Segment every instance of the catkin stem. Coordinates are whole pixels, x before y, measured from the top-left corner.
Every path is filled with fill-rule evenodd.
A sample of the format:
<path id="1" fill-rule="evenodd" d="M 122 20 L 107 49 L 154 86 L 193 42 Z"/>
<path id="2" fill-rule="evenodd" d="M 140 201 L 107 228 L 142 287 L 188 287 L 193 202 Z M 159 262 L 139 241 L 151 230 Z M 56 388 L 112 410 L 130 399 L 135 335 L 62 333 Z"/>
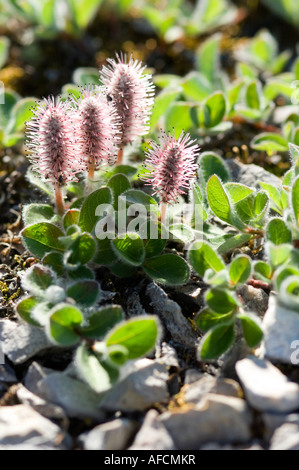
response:
<path id="1" fill-rule="evenodd" d="M 94 157 L 92 160 L 92 163 L 89 164 L 88 169 L 88 178 L 89 180 L 93 180 L 94 178 L 95 168 Z"/>
<path id="2" fill-rule="evenodd" d="M 118 151 L 117 159 L 116 164 L 117 165 L 121 165 L 123 161 L 123 148 L 120 148 Z"/>
<path id="3" fill-rule="evenodd" d="M 59 185 L 55 186 L 55 201 L 56 205 L 57 213 L 62 216 L 65 212 L 62 190 L 61 186 L 57 186 Z"/>

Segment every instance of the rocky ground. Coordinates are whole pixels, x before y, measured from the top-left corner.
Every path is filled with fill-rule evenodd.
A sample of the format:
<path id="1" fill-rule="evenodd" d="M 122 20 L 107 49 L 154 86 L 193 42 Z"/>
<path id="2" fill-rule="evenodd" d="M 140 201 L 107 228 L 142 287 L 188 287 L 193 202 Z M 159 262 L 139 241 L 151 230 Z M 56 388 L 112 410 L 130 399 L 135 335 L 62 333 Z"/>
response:
<path id="1" fill-rule="evenodd" d="M 195 361 L 195 346 L 199 339 L 188 318 L 201 308 L 205 285 L 193 275 L 186 286 L 175 288 L 163 288 L 147 279 L 137 284 L 135 279 L 122 280 L 122 286 L 104 271 L 99 273 L 102 280 L 102 304 L 121 301 L 127 317 L 155 312 L 160 318 L 163 326 L 163 337 L 153 356 L 132 362 L 125 368 L 121 379 L 110 392 L 100 398 L 80 381 L 71 364 L 73 349 L 59 349 L 50 344 L 42 331 L 17 320 L 13 314 L 13 305 L 18 295 L 18 273 L 27 265 L 34 261 L 26 256 L 11 229 L 11 241 L 1 250 L 9 249 L 4 254 L 13 258 L 11 272 L 0 271 L 8 290 L 0 297 L 2 317 L 0 321 L 0 340 L 5 358 L 0 368 L 0 450 L 11 449 L 146 450 L 231 450 L 236 449 L 269 450 L 299 450 L 299 368 L 296 364 L 299 354 L 290 348 L 299 330 L 299 316 L 277 306 L 274 293 L 247 285 L 239 293 L 246 309 L 256 312 L 263 320 L 265 335 L 263 345 L 253 354 L 240 338 L 233 348 L 216 362 L 204 363 Z M 229 165 L 235 180 L 252 185 L 259 180 L 267 181 L 269 174 L 259 167 L 231 161 Z"/>

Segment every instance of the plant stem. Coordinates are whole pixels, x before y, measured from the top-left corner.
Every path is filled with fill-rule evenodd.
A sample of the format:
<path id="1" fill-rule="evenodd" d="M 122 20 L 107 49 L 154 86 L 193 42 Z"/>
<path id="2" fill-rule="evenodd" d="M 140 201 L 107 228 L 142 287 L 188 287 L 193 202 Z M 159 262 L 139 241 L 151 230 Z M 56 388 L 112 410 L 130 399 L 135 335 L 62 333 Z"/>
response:
<path id="1" fill-rule="evenodd" d="M 56 185 L 55 188 L 55 201 L 56 205 L 57 213 L 62 216 L 65 212 L 64 204 L 62 191 L 62 187 L 58 185 Z"/>
<path id="2" fill-rule="evenodd" d="M 118 151 L 117 159 L 116 164 L 117 165 L 121 165 L 123 161 L 123 148 L 120 148 Z"/>
<path id="3" fill-rule="evenodd" d="M 94 158 L 92 158 L 92 162 L 90 164 L 89 162 L 88 171 L 88 178 L 89 180 L 93 180 L 94 179 L 95 167 Z"/>

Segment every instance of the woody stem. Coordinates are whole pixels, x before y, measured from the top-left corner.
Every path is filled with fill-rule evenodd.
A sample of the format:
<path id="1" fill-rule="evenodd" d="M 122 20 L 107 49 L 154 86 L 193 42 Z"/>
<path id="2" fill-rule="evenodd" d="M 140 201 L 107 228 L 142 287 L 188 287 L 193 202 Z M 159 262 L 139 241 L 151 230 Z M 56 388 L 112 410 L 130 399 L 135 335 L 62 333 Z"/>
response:
<path id="1" fill-rule="evenodd" d="M 65 212 L 64 204 L 62 191 L 62 187 L 57 185 L 56 187 L 55 185 L 55 201 L 56 205 L 57 213 L 62 216 Z"/>
<path id="2" fill-rule="evenodd" d="M 118 165 L 122 164 L 123 158 L 123 148 L 120 148 L 118 151 L 117 159 L 116 164 L 117 165 Z"/>

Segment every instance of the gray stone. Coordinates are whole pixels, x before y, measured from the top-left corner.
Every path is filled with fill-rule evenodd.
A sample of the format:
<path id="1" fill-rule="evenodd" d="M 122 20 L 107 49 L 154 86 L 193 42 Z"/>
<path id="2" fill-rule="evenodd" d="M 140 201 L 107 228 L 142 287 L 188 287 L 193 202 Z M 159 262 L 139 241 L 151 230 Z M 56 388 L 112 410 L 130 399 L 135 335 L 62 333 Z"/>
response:
<path id="1" fill-rule="evenodd" d="M 150 303 L 153 308 L 153 313 L 160 317 L 171 334 L 173 341 L 194 348 L 195 347 L 195 343 L 198 339 L 198 335 L 192 328 L 191 324 L 184 316 L 179 305 L 174 301 L 168 298 L 167 293 L 155 283 L 153 282 L 148 285 L 146 292 L 150 299 Z"/>
<path id="2" fill-rule="evenodd" d="M 281 425 L 274 433 L 271 440 L 270 450 L 299 450 L 299 421 L 295 422 L 287 422 Z"/>
<path id="3" fill-rule="evenodd" d="M 21 403 L 29 406 L 34 409 L 43 416 L 47 418 L 57 420 L 55 421 L 60 421 L 61 426 L 66 429 L 68 429 L 69 421 L 63 409 L 57 405 L 45 401 L 45 400 L 34 394 L 21 384 L 19 384 L 17 388 L 16 393 L 17 397 Z"/>
<path id="4" fill-rule="evenodd" d="M 174 348 L 167 343 L 163 342 L 161 346 L 161 355 L 158 359 L 157 357 L 157 362 L 164 364 L 168 367 L 172 367 L 176 369 L 180 369 L 179 363 L 176 351 Z"/>
<path id="5" fill-rule="evenodd" d="M 8 364 L 0 364 L 0 384 L 8 384 L 17 383 L 18 381 L 14 371 Z"/>
<path id="6" fill-rule="evenodd" d="M 260 411 L 279 412 L 288 412 L 296 410 L 299 406 L 299 385 L 293 382 L 289 381 L 285 375 L 268 361 L 251 356 L 236 363 L 236 370 L 244 390 L 246 398 L 252 407 Z"/>
<path id="7" fill-rule="evenodd" d="M 228 166 L 232 176 L 232 180 L 248 186 L 253 187 L 260 189 L 259 181 L 272 184 L 278 187 L 282 186 L 281 185 L 281 181 L 278 177 L 259 166 L 254 164 L 248 164 L 246 165 L 234 159 L 227 159 L 226 163 Z"/>
<path id="8" fill-rule="evenodd" d="M 132 444 L 129 448 L 129 450 L 175 450 L 175 446 L 173 440 L 164 426 L 162 422 L 157 419 L 159 415 L 156 410 L 153 409 L 148 411 L 146 415 L 143 423 L 141 428 L 137 434 Z"/>
<path id="9" fill-rule="evenodd" d="M 275 296 L 271 295 L 269 299 L 269 306 L 263 320 L 264 340 L 261 347 L 261 355 L 264 355 L 272 361 L 287 363 L 295 365 L 299 365 L 299 314 L 280 305 L 277 301 Z"/>
<path id="10" fill-rule="evenodd" d="M 168 374 L 166 365 L 162 364 L 157 361 L 148 360 L 136 361 L 135 369 L 113 387 L 102 400 L 101 405 L 102 409 L 112 411 L 116 411 L 120 410 L 125 412 L 142 411 L 146 410 L 156 403 L 167 403 L 169 398 L 167 388 L 167 384 Z M 138 363 L 143 366 L 138 368 Z"/>
<path id="11" fill-rule="evenodd" d="M 51 374 L 56 372 L 55 370 L 41 366 L 38 362 L 34 361 L 29 367 L 25 377 L 24 382 L 25 387 L 29 390 L 34 394 L 38 394 L 39 390 L 38 388 L 38 384 L 42 379 Z"/>
<path id="12" fill-rule="evenodd" d="M 266 412 L 262 414 L 262 419 L 264 427 L 263 438 L 268 442 L 271 438 L 277 428 L 279 427 L 287 421 L 289 416 L 293 416 L 288 414 L 280 413 L 274 413 Z"/>
<path id="13" fill-rule="evenodd" d="M 57 372 L 49 375 L 42 379 L 38 384 L 38 395 L 45 400 L 53 403 L 63 408 L 69 417 L 84 418 L 90 417 L 96 420 L 103 420 L 103 414 L 99 411 L 100 396 L 93 391 L 89 386 L 82 382 Z"/>
<path id="14" fill-rule="evenodd" d="M 251 311 L 254 312 L 261 317 L 265 314 L 268 306 L 269 296 L 263 289 L 244 284 L 238 290 L 238 292 L 241 296 L 244 301 L 244 305 L 247 311 Z"/>
<path id="15" fill-rule="evenodd" d="M 32 326 L 22 321 L 15 322 L 5 319 L 0 321 L 0 340 L 4 354 L 15 364 L 21 364 L 33 356 L 49 348 L 53 348 L 53 344 L 51 344 L 42 329 Z"/>
<path id="16" fill-rule="evenodd" d="M 136 430 L 137 426 L 136 422 L 130 420 L 126 418 L 121 418 L 95 426 L 89 433 L 85 433 L 79 437 L 79 442 L 82 443 L 84 450 L 123 450 L 127 447 L 128 443 Z"/>
<path id="17" fill-rule="evenodd" d="M 196 382 L 204 376 L 205 374 L 196 369 L 190 368 L 189 370 L 188 368 L 185 374 L 184 383 L 185 385 L 194 383 L 195 382 Z"/>
<path id="18" fill-rule="evenodd" d="M 251 438 L 250 428 L 252 420 L 250 412 L 244 400 L 238 398 L 222 396 L 214 394 L 207 394 L 197 405 L 193 406 L 189 404 L 177 409 L 163 413 L 159 418 L 166 428 L 174 441 L 176 448 L 180 450 L 197 449 L 202 445 L 209 442 L 216 442 L 220 444 L 225 444 L 247 442 Z"/>
<path id="19" fill-rule="evenodd" d="M 238 398 L 242 397 L 242 391 L 240 385 L 235 381 L 231 379 L 221 378 L 217 378 L 207 374 L 195 382 L 189 385 L 184 385 L 181 390 L 182 399 L 184 403 L 198 403 L 208 393 Z"/>
<path id="20" fill-rule="evenodd" d="M 41 415 L 30 407 L 22 404 L 20 405 L 0 407 L 0 446 L 18 446 L 22 445 L 28 447 L 53 446 L 57 449 L 69 449 L 72 443 L 70 438 L 65 431 L 52 422 Z"/>

